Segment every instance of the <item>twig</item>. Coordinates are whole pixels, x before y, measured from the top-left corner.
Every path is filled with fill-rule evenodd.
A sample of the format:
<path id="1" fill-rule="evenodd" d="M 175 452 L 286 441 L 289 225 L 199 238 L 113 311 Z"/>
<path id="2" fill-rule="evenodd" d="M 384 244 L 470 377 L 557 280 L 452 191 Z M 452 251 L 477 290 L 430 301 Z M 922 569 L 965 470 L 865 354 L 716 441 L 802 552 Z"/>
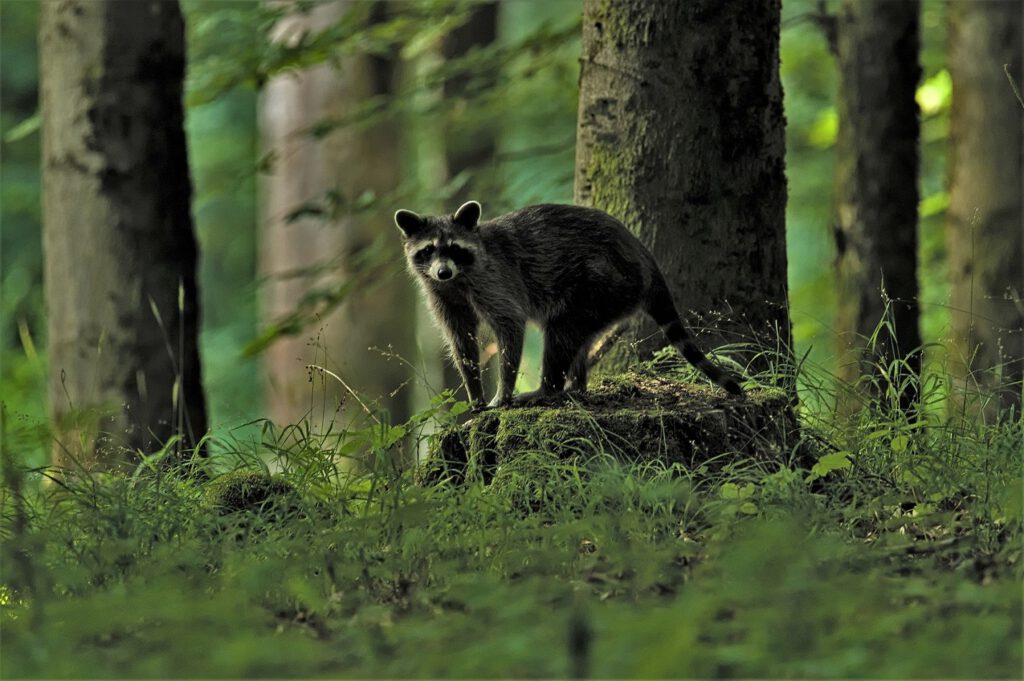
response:
<path id="1" fill-rule="evenodd" d="M 309 370 L 315 370 L 331 377 L 338 381 L 352 396 L 363 409 L 378 425 L 383 425 L 373 412 L 352 388 L 339 376 L 335 373 L 319 365 L 314 364 L 310 364 L 305 366 Z"/>
<path id="2" fill-rule="evenodd" d="M 1024 100 L 1017 85 L 1009 71 L 1008 64 L 1004 64 L 1003 69 L 1005 74 L 1016 97 L 1020 103 L 1023 109 L 1024 107 Z"/>

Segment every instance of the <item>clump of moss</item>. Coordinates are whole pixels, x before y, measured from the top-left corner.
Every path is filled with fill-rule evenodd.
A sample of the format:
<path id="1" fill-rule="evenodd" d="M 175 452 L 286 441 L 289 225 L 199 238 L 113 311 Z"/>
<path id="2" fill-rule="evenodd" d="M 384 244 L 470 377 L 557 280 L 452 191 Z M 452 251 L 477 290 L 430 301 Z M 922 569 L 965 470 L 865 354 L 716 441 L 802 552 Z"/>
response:
<path id="1" fill-rule="evenodd" d="M 446 476 L 459 480 L 479 472 L 488 480 L 497 466 L 530 452 L 561 459 L 609 456 L 625 461 L 655 460 L 668 464 L 678 463 L 691 467 L 717 468 L 738 456 L 781 463 L 795 451 L 794 445 L 799 439 L 798 425 L 787 396 L 779 391 L 753 391 L 738 399 L 712 386 L 688 384 L 668 376 L 641 372 L 633 372 L 604 378 L 584 396 L 560 396 L 540 405 L 487 411 L 441 435 L 429 469 L 428 480 Z"/>
<path id="2" fill-rule="evenodd" d="M 299 494 L 291 483 L 280 477 L 261 472 L 240 470 L 227 473 L 217 477 L 207 484 L 204 496 L 205 505 L 222 516 L 241 512 L 268 513 L 276 515 L 293 513 L 301 507 L 301 500 Z"/>

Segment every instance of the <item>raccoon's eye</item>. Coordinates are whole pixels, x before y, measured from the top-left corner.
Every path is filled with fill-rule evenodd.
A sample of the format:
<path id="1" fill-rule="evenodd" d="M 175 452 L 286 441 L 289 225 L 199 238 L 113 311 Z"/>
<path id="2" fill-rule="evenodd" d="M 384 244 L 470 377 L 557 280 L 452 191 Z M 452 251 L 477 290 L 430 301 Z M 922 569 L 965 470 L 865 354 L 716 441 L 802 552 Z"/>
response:
<path id="1" fill-rule="evenodd" d="M 433 245 L 429 245 L 415 252 L 414 256 L 414 261 L 418 263 L 425 263 L 430 260 L 436 249 Z"/>

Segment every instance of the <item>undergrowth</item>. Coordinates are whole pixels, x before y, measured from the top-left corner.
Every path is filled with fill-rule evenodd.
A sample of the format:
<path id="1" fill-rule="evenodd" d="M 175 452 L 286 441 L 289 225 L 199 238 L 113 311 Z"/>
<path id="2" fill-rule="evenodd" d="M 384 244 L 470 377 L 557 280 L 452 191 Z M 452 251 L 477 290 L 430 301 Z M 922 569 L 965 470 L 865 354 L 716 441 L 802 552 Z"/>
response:
<path id="1" fill-rule="evenodd" d="M 431 437 L 433 423 L 465 408 L 444 398 L 408 423 L 321 435 L 301 425 L 280 431 L 267 424 L 257 442 L 240 442 L 224 436 L 207 443 L 218 455 L 200 462 L 206 476 L 186 476 L 144 459 L 132 475 L 67 476 L 41 485 L 42 472 L 25 470 L 18 460 L 18 438 L 37 437 L 12 428 L 5 436 L 0 614 L 3 677 L 618 677 L 1003 678 L 1021 670 L 1021 505 L 1022 426 L 1018 414 L 989 423 L 967 414 L 904 416 L 886 407 L 885 387 L 876 385 L 855 415 L 844 419 L 806 408 L 800 416 L 819 456 L 810 470 L 754 465 L 740 458 L 711 473 L 652 463 L 621 463 L 606 455 L 564 462 L 536 452 L 502 465 L 492 479 L 422 485 L 410 468 L 393 465 L 416 439 Z M 346 472 L 338 466 L 339 453 L 360 457 L 363 472 Z M 926 401 L 940 383 L 920 389 Z"/>

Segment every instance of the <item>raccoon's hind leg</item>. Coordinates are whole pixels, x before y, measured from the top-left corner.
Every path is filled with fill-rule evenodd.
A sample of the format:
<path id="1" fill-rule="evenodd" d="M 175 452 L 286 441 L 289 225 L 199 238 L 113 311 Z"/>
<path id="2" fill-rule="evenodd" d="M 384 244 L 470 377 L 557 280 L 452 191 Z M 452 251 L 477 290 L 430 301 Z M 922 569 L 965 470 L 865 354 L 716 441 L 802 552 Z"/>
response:
<path id="1" fill-rule="evenodd" d="M 529 404 L 536 400 L 564 393 L 567 380 L 571 375 L 575 382 L 580 379 L 585 390 L 586 378 L 585 360 L 588 342 L 593 336 L 588 329 L 580 328 L 581 320 L 568 319 L 550 320 L 544 329 L 544 346 L 541 385 L 539 390 L 515 396 L 516 404 Z M 583 356 L 583 365 L 577 365 L 577 359 Z"/>
<path id="2" fill-rule="evenodd" d="M 577 352 L 569 370 L 566 389 L 578 393 L 586 393 L 588 384 L 589 368 L 595 364 L 606 351 L 608 342 L 615 342 L 610 336 L 616 332 L 614 330 L 603 334 L 593 334 L 585 338 Z"/>
<path id="3" fill-rule="evenodd" d="M 588 377 L 588 349 L 585 345 L 578 351 L 570 364 L 567 372 L 554 368 L 543 373 L 548 376 L 548 380 L 542 379 L 542 387 L 538 390 L 519 394 L 514 397 L 514 402 L 519 405 L 528 405 L 538 400 L 568 391 L 581 394 L 586 393 Z M 545 353 L 545 367 L 559 367 L 563 365 L 561 358 L 552 362 L 548 353 Z M 559 379 L 561 387 L 553 387 L 559 385 Z"/>
<path id="4" fill-rule="evenodd" d="M 576 355 L 569 370 L 566 390 L 579 393 L 585 393 L 587 389 L 590 345 L 589 343 L 585 343 L 579 350 Z"/>

